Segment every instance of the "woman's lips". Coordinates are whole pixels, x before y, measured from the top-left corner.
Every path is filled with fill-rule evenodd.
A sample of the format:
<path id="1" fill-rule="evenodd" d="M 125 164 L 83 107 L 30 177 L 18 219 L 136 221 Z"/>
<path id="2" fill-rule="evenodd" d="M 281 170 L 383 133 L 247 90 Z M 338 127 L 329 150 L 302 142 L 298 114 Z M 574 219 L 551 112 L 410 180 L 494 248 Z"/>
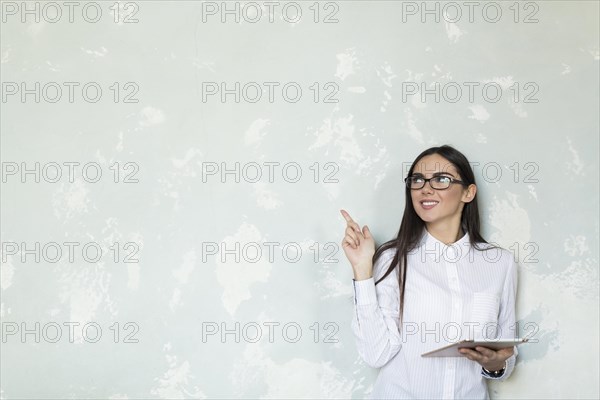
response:
<path id="1" fill-rule="evenodd" d="M 428 200 L 423 200 L 425 201 L 421 201 L 420 203 L 424 209 L 428 210 L 433 208 L 434 207 L 439 203 L 438 201 Z"/>

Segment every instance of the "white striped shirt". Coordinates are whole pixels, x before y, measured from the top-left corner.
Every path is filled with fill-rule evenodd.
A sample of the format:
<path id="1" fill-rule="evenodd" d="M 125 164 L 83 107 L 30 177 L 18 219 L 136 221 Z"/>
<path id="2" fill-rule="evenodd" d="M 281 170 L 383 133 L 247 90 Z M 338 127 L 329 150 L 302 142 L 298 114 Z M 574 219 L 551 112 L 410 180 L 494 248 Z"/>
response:
<path id="1" fill-rule="evenodd" d="M 512 253 L 505 249 L 476 250 L 470 246 L 468 233 L 451 245 L 445 245 L 424 229 L 419 245 L 407 255 L 408 262 L 403 324 L 399 327 L 399 304 L 398 267 L 378 284 L 373 283 L 386 272 L 395 253 L 395 248 L 385 250 L 373 267 L 373 277 L 365 280 L 353 280 L 355 304 L 352 325 L 359 355 L 369 366 L 380 369 L 371 394 L 371 398 L 420 399 L 489 399 L 486 379 L 506 380 L 511 374 L 518 354 L 516 345 L 513 354 L 507 361 L 504 374 L 498 378 L 488 377 L 478 363 L 465 357 L 420 357 L 423 353 L 462 339 L 493 338 L 514 338 L 519 333 L 515 329 L 515 302 L 517 287 L 517 267 Z M 480 242 L 480 248 L 489 246 Z"/>

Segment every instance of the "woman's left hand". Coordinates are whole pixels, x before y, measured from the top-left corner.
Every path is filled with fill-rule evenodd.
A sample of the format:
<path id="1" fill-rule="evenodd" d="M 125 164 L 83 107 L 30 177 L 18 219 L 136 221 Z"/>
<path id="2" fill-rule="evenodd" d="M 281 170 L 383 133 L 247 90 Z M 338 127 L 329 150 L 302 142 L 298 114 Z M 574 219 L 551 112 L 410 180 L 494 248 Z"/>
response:
<path id="1" fill-rule="evenodd" d="M 494 371 L 501 370 L 504 366 L 506 358 L 507 359 L 513 355 L 514 351 L 513 347 L 510 347 L 494 350 L 484 347 L 478 346 L 474 349 L 466 348 L 459 348 L 459 352 L 464 355 L 469 359 L 477 362 L 488 371 Z"/>

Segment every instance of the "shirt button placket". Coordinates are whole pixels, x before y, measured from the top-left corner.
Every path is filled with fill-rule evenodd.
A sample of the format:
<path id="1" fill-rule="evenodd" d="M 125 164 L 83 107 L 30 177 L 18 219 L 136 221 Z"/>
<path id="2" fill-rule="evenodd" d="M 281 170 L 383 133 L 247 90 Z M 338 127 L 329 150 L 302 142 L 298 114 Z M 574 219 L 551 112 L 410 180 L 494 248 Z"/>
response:
<path id="1" fill-rule="evenodd" d="M 458 276 L 457 266 L 455 261 L 457 255 L 456 251 L 453 247 L 449 246 L 444 249 L 445 250 L 441 258 L 446 270 L 451 297 L 450 321 L 459 324 L 460 327 L 462 323 L 462 306 Z M 446 370 L 443 397 L 449 399 L 455 398 L 455 366 L 456 360 L 453 356 L 446 359 Z M 454 335 L 455 330 L 451 329 L 447 330 L 442 327 L 442 333 L 450 332 Z M 455 339 L 455 337 L 443 338 L 444 340 Z"/>

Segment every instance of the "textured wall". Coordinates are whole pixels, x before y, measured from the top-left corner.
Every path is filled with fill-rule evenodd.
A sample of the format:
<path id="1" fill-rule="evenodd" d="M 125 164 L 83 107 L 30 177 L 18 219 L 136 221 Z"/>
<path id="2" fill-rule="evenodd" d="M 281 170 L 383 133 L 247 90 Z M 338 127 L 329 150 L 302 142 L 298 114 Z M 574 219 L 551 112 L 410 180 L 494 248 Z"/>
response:
<path id="1" fill-rule="evenodd" d="M 362 398 L 370 392 L 376 373 L 359 361 L 350 327 L 353 303 L 350 266 L 339 246 L 346 225 L 338 210 L 344 207 L 361 225 L 368 224 L 380 244 L 396 235 L 404 205 L 403 179 L 410 163 L 426 147 L 448 143 L 465 153 L 475 168 L 485 238 L 512 250 L 519 261 L 518 320 L 538 342 L 522 346 L 515 372 L 507 382 L 489 385 L 492 398 L 599 398 L 598 251 L 599 7 L 597 1 L 477 2 L 473 3 L 363 1 L 254 3 L 173 1 L 75 3 L 70 22 L 68 5 L 2 1 L 1 55 L 2 91 L 1 294 L 1 398 L 126 398 L 281 397 Z"/>

